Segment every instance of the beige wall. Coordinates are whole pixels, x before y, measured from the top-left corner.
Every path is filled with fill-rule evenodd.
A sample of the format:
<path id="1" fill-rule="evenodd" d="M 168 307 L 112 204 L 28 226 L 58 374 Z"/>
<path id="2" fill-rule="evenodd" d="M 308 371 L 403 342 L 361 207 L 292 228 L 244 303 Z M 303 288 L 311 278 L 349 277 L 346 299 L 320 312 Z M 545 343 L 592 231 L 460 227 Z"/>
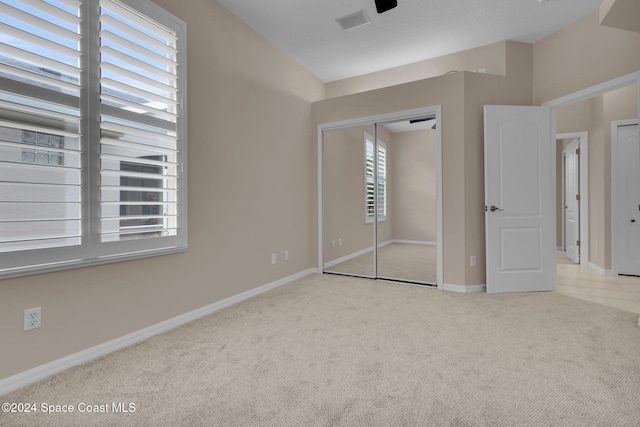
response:
<path id="1" fill-rule="evenodd" d="M 443 75 L 451 71 L 476 71 L 484 67 L 489 74 L 506 75 L 506 65 L 505 56 L 508 42 L 504 41 L 485 46 L 411 64 L 332 82 L 326 84 L 326 97 L 330 98 L 377 89 Z"/>
<path id="2" fill-rule="evenodd" d="M 640 70 L 640 34 L 599 25 L 598 10 L 571 25 L 534 44 L 533 51 L 534 72 L 533 77 L 534 105 L 539 105 L 543 103 L 578 91 Z"/>
<path id="3" fill-rule="evenodd" d="M 640 33 L 640 2 L 636 0 L 604 0 L 599 9 L 599 16 L 601 25 Z"/>
<path id="4" fill-rule="evenodd" d="M 191 0 L 184 2 L 157 0 L 158 4 L 185 21 L 188 26 L 189 250 L 185 253 L 0 281 L 0 333 L 2 349 L 0 379 L 124 335 L 312 267 L 310 244 L 312 231 L 311 198 L 312 141 L 311 102 L 323 98 L 324 86 L 320 81 L 252 30 L 214 0 Z M 42 306 L 42 328 L 24 333 L 23 329 L 23 309 Z M 278 264 L 271 266 L 272 252 L 278 253 Z M 290 250 L 290 261 L 283 262 L 283 250 Z"/>
<path id="5" fill-rule="evenodd" d="M 391 195 L 390 204 L 392 215 L 392 239 L 428 242 L 436 242 L 437 238 L 436 216 L 437 208 L 436 188 L 437 189 L 436 130 L 421 130 L 417 131 L 392 133 L 392 155 L 390 162 L 392 166 L 391 183 Z"/>

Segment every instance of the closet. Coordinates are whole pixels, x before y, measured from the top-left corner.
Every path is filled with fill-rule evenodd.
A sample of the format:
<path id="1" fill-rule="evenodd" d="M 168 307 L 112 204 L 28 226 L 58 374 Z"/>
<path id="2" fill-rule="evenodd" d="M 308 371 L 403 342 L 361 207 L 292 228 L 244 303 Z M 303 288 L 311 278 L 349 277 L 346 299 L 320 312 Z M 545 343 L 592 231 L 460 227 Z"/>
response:
<path id="1" fill-rule="evenodd" d="M 321 264 L 325 273 L 383 279 L 429 285 L 437 284 L 438 246 L 438 134 L 436 114 L 430 113 L 412 117 L 335 126 L 322 129 L 320 138 L 321 204 Z"/>

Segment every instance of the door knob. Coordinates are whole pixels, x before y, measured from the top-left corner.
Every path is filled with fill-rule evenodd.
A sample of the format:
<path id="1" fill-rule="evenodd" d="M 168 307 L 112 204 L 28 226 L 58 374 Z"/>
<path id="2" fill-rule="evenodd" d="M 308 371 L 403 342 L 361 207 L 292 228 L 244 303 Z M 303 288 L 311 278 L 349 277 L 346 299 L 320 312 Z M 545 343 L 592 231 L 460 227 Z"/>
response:
<path id="1" fill-rule="evenodd" d="M 502 209 L 501 209 L 493 205 L 490 207 L 490 211 L 493 212 L 497 211 L 495 210 L 502 211 L 504 210 Z"/>
<path id="2" fill-rule="evenodd" d="M 634 223 L 637 221 L 635 219 L 631 219 L 631 222 Z"/>

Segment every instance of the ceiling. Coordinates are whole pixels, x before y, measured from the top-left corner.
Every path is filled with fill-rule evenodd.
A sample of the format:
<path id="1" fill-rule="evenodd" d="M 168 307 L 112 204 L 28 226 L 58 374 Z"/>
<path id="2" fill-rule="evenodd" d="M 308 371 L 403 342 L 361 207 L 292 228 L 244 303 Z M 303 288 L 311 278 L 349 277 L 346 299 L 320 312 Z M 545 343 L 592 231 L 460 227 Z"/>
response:
<path id="1" fill-rule="evenodd" d="M 598 9 L 603 0 L 466 0 L 399 0 L 396 8 L 382 14 L 377 14 L 373 0 L 217 0 L 325 83 L 407 64 L 506 40 L 533 43 Z M 360 11 L 364 10 L 372 23 L 344 31 L 334 19 Z"/>

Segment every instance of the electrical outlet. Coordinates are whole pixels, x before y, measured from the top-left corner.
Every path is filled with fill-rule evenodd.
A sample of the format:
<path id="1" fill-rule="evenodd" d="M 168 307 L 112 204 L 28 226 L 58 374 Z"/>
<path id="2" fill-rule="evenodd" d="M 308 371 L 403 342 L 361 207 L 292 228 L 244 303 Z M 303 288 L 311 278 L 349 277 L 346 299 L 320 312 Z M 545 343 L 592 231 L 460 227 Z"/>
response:
<path id="1" fill-rule="evenodd" d="M 339 246 L 342 246 L 342 240 L 340 237 L 339 242 Z"/>
<path id="2" fill-rule="evenodd" d="M 277 258 L 276 253 L 273 253 L 272 256 L 271 261 L 272 265 L 277 263 Z"/>
<path id="3" fill-rule="evenodd" d="M 470 256 L 470 266 L 472 267 L 476 267 L 477 263 L 476 256 Z"/>
<path id="4" fill-rule="evenodd" d="M 24 331 L 26 331 L 38 328 L 41 326 L 41 307 L 35 307 L 37 308 L 26 309 L 24 312 Z"/>
<path id="5" fill-rule="evenodd" d="M 335 240 L 332 240 L 332 247 L 335 247 Z"/>
<path id="6" fill-rule="evenodd" d="M 289 260 L 289 251 L 287 250 L 285 250 L 284 255 L 284 260 L 287 261 Z"/>

